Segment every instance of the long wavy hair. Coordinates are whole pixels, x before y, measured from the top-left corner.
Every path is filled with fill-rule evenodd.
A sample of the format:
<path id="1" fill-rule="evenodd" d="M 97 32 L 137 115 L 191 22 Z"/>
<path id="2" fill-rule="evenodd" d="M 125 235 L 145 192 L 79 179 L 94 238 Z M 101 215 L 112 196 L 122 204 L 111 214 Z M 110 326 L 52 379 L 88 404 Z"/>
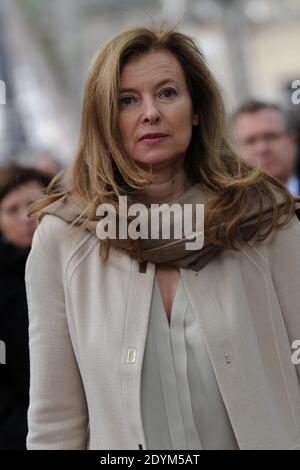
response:
<path id="1" fill-rule="evenodd" d="M 273 209 L 273 217 L 269 227 L 263 232 L 263 225 L 258 217 L 255 232 L 258 240 L 264 240 L 273 230 L 286 224 L 291 220 L 294 210 L 294 199 L 282 183 L 262 172 L 259 167 L 253 168 L 237 155 L 226 139 L 225 134 L 226 125 L 223 101 L 216 81 L 209 69 L 203 55 L 192 38 L 173 29 L 159 29 L 138 27 L 125 30 L 114 37 L 97 52 L 89 71 L 84 92 L 81 128 L 77 152 L 68 169 L 66 186 L 61 187 L 56 183 L 60 179 L 60 175 L 52 181 L 44 196 L 31 207 L 29 215 L 37 213 L 54 201 L 68 194 L 74 195 L 86 207 L 78 219 L 75 230 L 84 230 L 89 222 L 95 217 L 97 207 L 105 201 L 117 206 L 118 196 L 125 195 L 138 199 L 143 190 L 152 182 L 152 173 L 139 165 L 125 153 L 118 125 L 120 75 L 125 64 L 134 56 L 156 50 L 164 50 L 172 52 L 182 66 L 195 111 L 199 117 L 199 125 L 193 128 L 191 141 L 185 159 L 185 170 L 195 181 L 216 194 L 217 198 L 212 210 L 205 217 L 205 226 L 209 226 L 211 216 L 226 221 L 225 230 L 210 233 L 209 238 L 210 242 L 224 247 L 236 249 L 237 227 L 250 206 L 253 196 L 257 197 L 260 205 L 264 196 L 271 200 Z M 285 204 L 279 212 L 274 193 L 274 188 L 284 195 Z M 107 259 L 110 245 L 109 240 L 105 240 L 105 247 L 103 259 Z"/>

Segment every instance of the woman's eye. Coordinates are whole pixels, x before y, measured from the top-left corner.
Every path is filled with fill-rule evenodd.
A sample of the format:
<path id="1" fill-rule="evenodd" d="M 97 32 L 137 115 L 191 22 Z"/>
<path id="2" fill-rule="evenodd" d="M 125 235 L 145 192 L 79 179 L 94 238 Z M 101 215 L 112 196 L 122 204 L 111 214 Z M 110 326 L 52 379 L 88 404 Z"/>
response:
<path id="1" fill-rule="evenodd" d="M 162 93 L 163 96 L 167 98 L 176 95 L 176 90 L 168 88 L 169 89 L 164 90 Z"/>
<path id="2" fill-rule="evenodd" d="M 121 106 L 125 106 L 125 107 L 133 103 L 134 99 L 134 97 L 130 96 L 125 96 L 120 99 L 120 104 Z"/>

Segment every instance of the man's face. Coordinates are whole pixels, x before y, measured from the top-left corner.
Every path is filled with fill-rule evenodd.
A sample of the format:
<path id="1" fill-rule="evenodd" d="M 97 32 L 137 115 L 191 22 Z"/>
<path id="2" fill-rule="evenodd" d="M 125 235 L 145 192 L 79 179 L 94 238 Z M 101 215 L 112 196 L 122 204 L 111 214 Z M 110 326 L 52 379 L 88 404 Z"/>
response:
<path id="1" fill-rule="evenodd" d="M 295 137 L 287 133 L 284 119 L 278 111 L 268 108 L 253 112 L 245 112 L 241 114 L 234 120 L 232 128 L 233 136 L 238 152 L 247 162 L 254 166 L 260 163 L 263 171 L 287 184 L 289 177 L 293 174 L 297 155 L 297 149 Z"/>

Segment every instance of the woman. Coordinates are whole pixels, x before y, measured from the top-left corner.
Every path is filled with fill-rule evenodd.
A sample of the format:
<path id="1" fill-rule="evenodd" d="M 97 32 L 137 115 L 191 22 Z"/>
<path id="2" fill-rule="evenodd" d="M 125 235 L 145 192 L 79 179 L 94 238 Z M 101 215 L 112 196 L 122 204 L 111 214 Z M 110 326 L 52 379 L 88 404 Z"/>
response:
<path id="1" fill-rule="evenodd" d="M 296 448 L 300 445 L 300 409 L 299 366 L 293 365 L 291 342 L 300 337 L 299 295 L 300 263 L 299 257 L 300 225 L 296 215 L 299 205 L 279 182 L 242 162 L 232 151 L 223 136 L 224 114 L 220 94 L 201 54 L 192 40 L 179 32 L 134 28 L 118 34 L 99 51 L 90 70 L 85 90 L 79 147 L 68 176 L 68 187 L 64 192 L 58 189 L 31 209 L 31 213 L 39 212 L 40 220 L 26 268 L 26 278 L 30 320 L 31 384 L 27 446 L 31 449 L 216 449 Z M 187 250 L 184 245 L 191 234 L 177 240 L 172 234 L 166 239 L 112 236 L 99 241 L 99 215 L 104 216 L 102 203 L 117 210 L 117 227 L 124 223 L 118 196 L 127 196 L 130 203 L 143 203 L 147 214 L 153 203 L 178 203 L 180 208 L 205 204 L 205 238 L 203 249 Z M 178 225 L 176 214 L 170 221 L 170 229 Z M 129 229 L 132 220 L 132 211 L 126 220 Z"/>
<path id="2" fill-rule="evenodd" d="M 0 317 L 0 339 L 5 346 L 4 351 L 4 359 L 0 365 L 0 449 L 26 449 L 27 423 L 27 411 L 29 403 L 29 361 L 28 338 L 28 316 L 24 276 L 25 272 L 25 266 L 36 224 L 34 219 L 27 216 L 28 206 L 41 196 L 41 191 L 49 182 L 48 178 L 33 169 L 12 166 L 1 169 L 0 174 Z"/>

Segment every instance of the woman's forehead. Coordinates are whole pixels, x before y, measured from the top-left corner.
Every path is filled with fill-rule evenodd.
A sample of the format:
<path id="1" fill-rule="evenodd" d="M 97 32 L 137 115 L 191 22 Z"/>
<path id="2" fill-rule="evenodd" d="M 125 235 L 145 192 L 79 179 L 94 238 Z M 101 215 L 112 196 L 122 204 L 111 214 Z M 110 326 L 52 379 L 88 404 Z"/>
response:
<path id="1" fill-rule="evenodd" d="M 174 54 L 166 50 L 159 50 L 145 53 L 131 58 L 124 66 L 121 73 L 120 82 L 121 88 L 132 88 L 139 87 L 145 83 L 151 82 L 170 81 L 181 82 L 185 80 L 184 73 L 180 63 Z"/>

